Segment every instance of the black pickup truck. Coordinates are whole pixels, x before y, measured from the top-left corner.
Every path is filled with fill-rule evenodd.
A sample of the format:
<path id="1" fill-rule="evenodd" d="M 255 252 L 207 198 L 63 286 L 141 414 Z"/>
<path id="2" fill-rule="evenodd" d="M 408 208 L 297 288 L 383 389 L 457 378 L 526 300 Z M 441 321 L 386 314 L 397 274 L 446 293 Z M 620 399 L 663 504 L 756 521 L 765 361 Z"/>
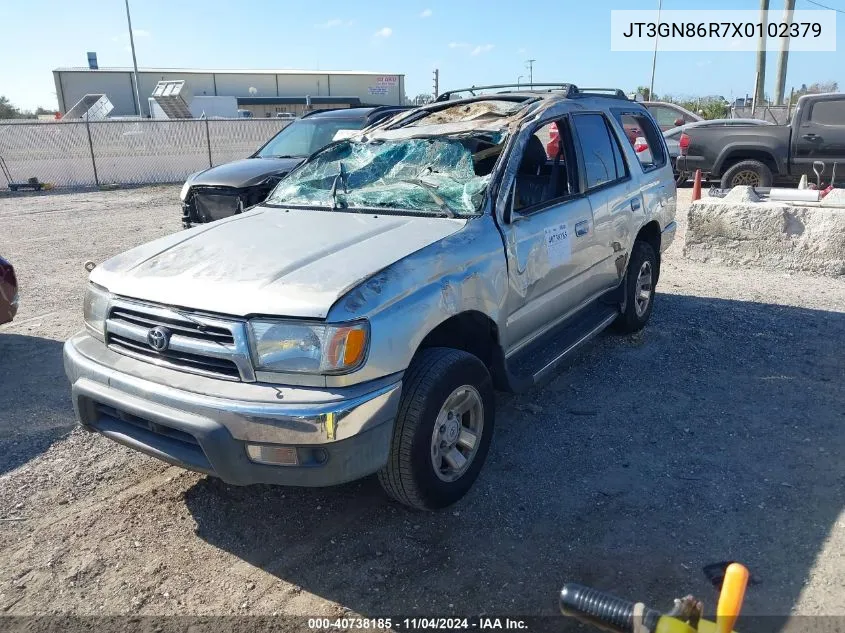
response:
<path id="1" fill-rule="evenodd" d="M 681 153 L 676 164 L 676 169 L 692 173 L 699 169 L 709 178 L 720 179 L 722 188 L 744 185 L 770 187 L 774 181 L 794 183 L 806 174 L 811 183 L 815 181 L 814 163 L 823 162 L 822 182 L 829 183 L 835 163 L 838 163 L 836 181 L 845 183 L 845 93 L 827 93 L 802 96 L 790 121 L 787 125 L 707 127 L 694 128 L 688 131 L 689 141 L 681 140 Z"/>

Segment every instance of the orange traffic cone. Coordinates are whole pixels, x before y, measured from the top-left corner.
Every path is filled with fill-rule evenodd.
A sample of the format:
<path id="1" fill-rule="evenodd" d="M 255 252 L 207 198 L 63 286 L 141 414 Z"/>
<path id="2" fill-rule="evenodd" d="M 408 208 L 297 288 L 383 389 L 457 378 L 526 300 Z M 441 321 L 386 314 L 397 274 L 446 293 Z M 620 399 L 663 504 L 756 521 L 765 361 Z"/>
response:
<path id="1" fill-rule="evenodd" d="M 700 169 L 697 169 L 695 173 L 694 180 L 692 197 L 692 201 L 696 201 L 701 199 L 701 184 L 702 174 Z"/>

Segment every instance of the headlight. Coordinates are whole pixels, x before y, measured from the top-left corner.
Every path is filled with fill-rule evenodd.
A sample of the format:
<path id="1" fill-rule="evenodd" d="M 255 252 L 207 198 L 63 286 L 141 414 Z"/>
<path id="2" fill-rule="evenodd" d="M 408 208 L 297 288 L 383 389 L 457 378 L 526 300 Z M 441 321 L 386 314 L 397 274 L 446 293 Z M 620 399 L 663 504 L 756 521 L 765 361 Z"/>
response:
<path id="1" fill-rule="evenodd" d="M 202 172 L 196 172 L 188 176 L 180 192 L 180 201 L 184 202 L 188 194 L 191 185 L 194 178 Z"/>
<path id="2" fill-rule="evenodd" d="M 105 322 L 110 299 L 110 294 L 105 289 L 89 282 L 84 299 L 84 319 L 86 328 L 92 336 L 102 341 L 104 340 Z"/>
<path id="3" fill-rule="evenodd" d="M 319 374 L 332 374 L 348 372 L 359 366 L 365 360 L 369 339 L 369 330 L 367 322 L 330 325 L 295 322 L 252 320 L 249 325 L 250 342 L 254 365 L 257 370 Z"/>

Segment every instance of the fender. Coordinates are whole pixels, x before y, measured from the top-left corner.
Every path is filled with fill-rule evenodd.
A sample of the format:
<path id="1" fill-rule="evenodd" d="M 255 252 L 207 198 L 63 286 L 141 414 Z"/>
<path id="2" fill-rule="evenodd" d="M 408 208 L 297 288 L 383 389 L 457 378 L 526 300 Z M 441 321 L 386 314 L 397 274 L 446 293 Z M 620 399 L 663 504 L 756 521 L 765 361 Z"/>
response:
<path id="1" fill-rule="evenodd" d="M 787 157 L 789 149 L 787 145 L 777 141 L 774 148 L 755 143 L 743 142 L 728 143 L 719 153 L 711 171 L 712 176 L 721 176 L 724 171 L 723 167 L 729 162 L 734 163 L 736 158 L 744 158 L 755 160 L 762 154 L 770 158 L 776 168 L 773 173 L 777 175 L 788 175 L 787 160 L 778 156 Z"/>

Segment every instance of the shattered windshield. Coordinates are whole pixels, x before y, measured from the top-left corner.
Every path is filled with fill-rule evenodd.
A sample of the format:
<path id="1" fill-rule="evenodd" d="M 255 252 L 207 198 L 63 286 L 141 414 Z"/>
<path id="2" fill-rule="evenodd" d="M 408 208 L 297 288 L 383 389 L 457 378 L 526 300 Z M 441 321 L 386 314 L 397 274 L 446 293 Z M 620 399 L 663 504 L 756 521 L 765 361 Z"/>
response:
<path id="1" fill-rule="evenodd" d="M 412 212 L 450 217 L 478 214 L 492 170 L 504 144 L 504 132 L 473 132 L 450 136 L 383 140 L 367 139 L 342 141 L 319 153 L 280 183 L 266 203 L 270 205 L 311 206 L 343 210 L 370 209 Z"/>

